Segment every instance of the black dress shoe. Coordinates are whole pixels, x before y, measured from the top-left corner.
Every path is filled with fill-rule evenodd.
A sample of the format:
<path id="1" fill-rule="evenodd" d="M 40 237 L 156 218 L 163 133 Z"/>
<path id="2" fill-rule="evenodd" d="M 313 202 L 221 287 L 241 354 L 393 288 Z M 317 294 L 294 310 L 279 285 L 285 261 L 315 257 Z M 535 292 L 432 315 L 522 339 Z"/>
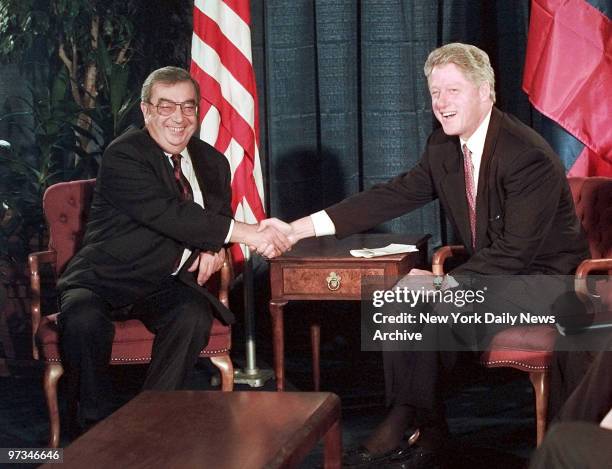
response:
<path id="1" fill-rule="evenodd" d="M 345 452 L 342 457 L 342 468 L 361 469 L 386 467 L 386 465 L 391 459 L 399 454 L 401 454 L 404 449 L 403 447 L 398 447 L 387 452 L 375 454 L 371 453 L 365 446 L 361 445 Z"/>
<path id="2" fill-rule="evenodd" d="M 440 452 L 422 447 L 417 445 L 414 445 L 397 452 L 388 458 L 384 467 L 390 469 L 442 469 Z"/>

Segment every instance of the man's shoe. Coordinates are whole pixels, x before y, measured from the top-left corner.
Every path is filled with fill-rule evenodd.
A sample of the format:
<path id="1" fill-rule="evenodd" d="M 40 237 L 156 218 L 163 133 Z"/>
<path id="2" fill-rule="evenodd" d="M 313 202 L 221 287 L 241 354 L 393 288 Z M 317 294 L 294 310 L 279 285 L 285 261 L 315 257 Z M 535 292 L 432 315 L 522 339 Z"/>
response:
<path id="1" fill-rule="evenodd" d="M 441 456 L 439 451 L 428 449 L 417 445 L 413 445 L 398 452 L 389 457 L 384 467 L 390 469 L 438 469 L 442 468 Z"/>
<path id="2" fill-rule="evenodd" d="M 377 468 L 385 467 L 391 458 L 396 458 L 400 455 L 406 456 L 412 446 L 419 437 L 420 433 L 419 429 L 411 428 L 405 432 L 404 442 L 397 447 L 384 453 L 376 454 L 372 454 L 365 446 L 361 445 L 355 448 L 345 451 L 342 456 L 342 467 L 356 469 Z"/>
<path id="3" fill-rule="evenodd" d="M 342 468 L 360 469 L 385 467 L 389 463 L 391 459 L 404 451 L 404 447 L 399 447 L 384 453 L 372 454 L 365 446 L 361 445 L 343 453 L 342 460 Z"/>

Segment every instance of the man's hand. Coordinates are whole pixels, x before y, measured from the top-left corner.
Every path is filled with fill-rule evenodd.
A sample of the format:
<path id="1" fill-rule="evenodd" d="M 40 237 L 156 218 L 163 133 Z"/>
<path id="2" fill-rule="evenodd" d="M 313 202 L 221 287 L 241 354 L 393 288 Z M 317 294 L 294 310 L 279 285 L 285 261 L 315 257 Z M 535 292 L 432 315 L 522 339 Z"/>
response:
<path id="1" fill-rule="evenodd" d="M 417 290 L 421 289 L 430 290 L 434 290 L 433 279 L 434 274 L 431 271 L 413 268 L 409 273 L 400 279 L 394 287 L 402 289 L 406 288 L 410 290 Z"/>
<path id="2" fill-rule="evenodd" d="M 242 243 L 248 245 L 250 249 L 255 251 L 265 257 L 273 258 L 279 255 L 291 248 L 292 244 L 283 230 L 287 228 L 277 229 L 272 223 L 262 226 L 258 225 L 235 222 L 230 241 Z M 282 226 L 282 222 L 278 221 L 278 226 Z"/>
<path id="3" fill-rule="evenodd" d="M 257 226 L 257 234 L 261 236 L 260 240 L 258 244 L 249 244 L 250 248 L 266 258 L 272 258 L 280 255 L 288 250 L 290 250 L 293 244 L 289 239 L 287 235 L 291 232 L 291 228 L 289 224 L 285 223 L 280 220 L 275 218 L 271 218 L 260 222 Z"/>
<path id="4" fill-rule="evenodd" d="M 225 250 L 221 249 L 219 252 L 215 253 L 209 251 L 205 252 L 201 252 L 199 256 L 194 261 L 187 271 L 192 272 L 198 271 L 197 280 L 198 285 L 202 286 L 207 282 L 211 275 L 220 270 L 224 263 L 225 259 Z"/>
<path id="5" fill-rule="evenodd" d="M 414 268 L 409 271 L 408 275 L 415 275 L 432 276 L 434 275 L 433 272 L 426 270 L 418 269 Z"/>
<path id="6" fill-rule="evenodd" d="M 234 229 L 230 241 L 243 243 L 248 245 L 250 249 L 267 258 L 272 258 L 280 255 L 290 249 L 296 242 L 306 237 L 314 236 L 314 228 L 309 217 L 305 217 L 289 224 L 277 218 L 270 218 L 262 221 L 257 225 L 248 225 L 243 223 L 235 222 Z"/>
<path id="7" fill-rule="evenodd" d="M 315 236 L 316 234 L 314 226 L 312 220 L 310 216 L 306 216 L 297 220 L 295 220 L 290 224 L 292 231 L 289 236 L 290 241 L 294 244 L 303 239 Z"/>
<path id="8" fill-rule="evenodd" d="M 310 216 L 307 216 L 289 223 L 287 223 L 277 218 L 269 218 L 260 222 L 258 226 L 263 227 L 271 226 L 284 233 L 293 246 L 302 239 L 315 236 L 315 230 Z"/>
<path id="9" fill-rule="evenodd" d="M 413 268 L 410 272 L 399 281 L 396 286 L 401 288 L 405 287 L 415 289 L 422 287 L 428 290 L 437 289 L 444 290 L 457 287 L 459 284 L 451 275 L 447 274 L 442 277 L 437 277 L 431 271 Z"/>
<path id="10" fill-rule="evenodd" d="M 258 225 L 258 231 L 262 231 L 268 227 L 272 227 L 276 229 L 284 234 L 289 237 L 292 233 L 293 230 L 291 225 L 275 217 L 273 217 L 260 221 Z"/>
<path id="11" fill-rule="evenodd" d="M 288 250 L 294 245 L 296 241 L 293 235 L 293 230 L 291 225 L 277 218 L 268 218 L 259 222 L 257 231 L 261 232 L 268 228 L 272 228 L 285 235 L 290 243 Z M 265 257 L 270 258 L 275 257 L 275 251 L 268 246 L 263 252 L 259 252 Z"/>

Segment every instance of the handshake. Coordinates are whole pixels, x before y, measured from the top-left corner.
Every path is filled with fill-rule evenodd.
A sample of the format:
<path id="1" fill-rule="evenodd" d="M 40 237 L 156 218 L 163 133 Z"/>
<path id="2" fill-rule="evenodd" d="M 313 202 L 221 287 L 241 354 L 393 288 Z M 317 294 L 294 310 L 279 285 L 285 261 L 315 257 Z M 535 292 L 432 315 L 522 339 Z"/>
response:
<path id="1" fill-rule="evenodd" d="M 230 241 L 245 244 L 253 251 L 267 258 L 272 258 L 280 255 L 290 249 L 299 240 L 310 236 L 314 236 L 315 232 L 310 217 L 305 217 L 289 224 L 277 218 L 270 218 L 262 221 L 257 224 L 248 224 L 235 222 Z"/>
<path id="2" fill-rule="evenodd" d="M 277 218 L 269 218 L 258 223 L 254 242 L 248 244 L 251 250 L 266 258 L 273 258 L 291 249 L 298 240 L 296 233 L 292 224 L 283 221 Z"/>

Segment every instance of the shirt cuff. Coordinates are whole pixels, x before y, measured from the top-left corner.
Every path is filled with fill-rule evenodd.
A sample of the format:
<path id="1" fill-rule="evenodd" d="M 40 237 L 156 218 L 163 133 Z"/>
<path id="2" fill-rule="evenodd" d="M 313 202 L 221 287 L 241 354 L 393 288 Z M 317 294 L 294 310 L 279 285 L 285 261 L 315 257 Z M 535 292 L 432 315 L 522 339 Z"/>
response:
<path id="1" fill-rule="evenodd" d="M 233 218 L 230 222 L 228 233 L 225 239 L 224 244 L 228 244 L 231 238 L 233 232 L 234 226 L 234 222 Z"/>
<path id="2" fill-rule="evenodd" d="M 317 237 L 329 235 L 334 235 L 336 231 L 335 225 L 327 213 L 323 210 L 312 214 L 310 216 L 315 232 L 315 236 Z"/>

